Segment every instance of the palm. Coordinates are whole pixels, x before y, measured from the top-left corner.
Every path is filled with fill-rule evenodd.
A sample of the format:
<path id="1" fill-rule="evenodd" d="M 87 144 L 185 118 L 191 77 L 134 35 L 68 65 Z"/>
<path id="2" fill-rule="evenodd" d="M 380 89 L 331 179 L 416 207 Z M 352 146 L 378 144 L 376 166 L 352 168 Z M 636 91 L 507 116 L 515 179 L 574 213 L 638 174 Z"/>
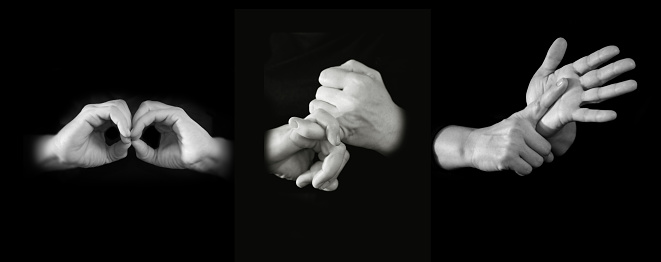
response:
<path id="1" fill-rule="evenodd" d="M 636 67 L 632 59 L 623 59 L 598 69 L 600 65 L 619 53 L 619 49 L 614 46 L 609 46 L 602 49 L 556 70 L 562 59 L 566 50 L 566 42 L 560 37 L 551 46 L 543 63 L 531 80 L 526 95 L 526 102 L 530 103 L 539 97 L 550 87 L 560 79 L 566 78 L 568 82 L 567 90 L 549 110 L 536 127 L 546 135 L 553 135 L 567 124 L 573 121 L 586 122 L 606 122 L 615 119 L 616 115 L 614 111 L 608 110 L 594 110 L 580 107 L 586 104 L 593 103 L 598 103 L 606 100 L 635 90 L 637 85 L 635 81 L 631 80 L 599 87 L 619 75 Z"/>
<path id="2" fill-rule="evenodd" d="M 313 149 L 302 149 L 285 158 L 272 164 L 269 168 L 271 170 L 275 173 L 283 178 L 290 180 L 294 180 L 300 175 L 306 171 L 309 170 L 313 160 L 315 152 Z"/>
<path id="3" fill-rule="evenodd" d="M 70 160 L 78 164 L 82 167 L 96 167 L 112 161 L 108 161 L 108 155 L 106 149 L 105 139 L 102 132 L 94 132 L 86 139 L 79 141 L 73 141 L 65 147 L 65 150 L 69 152 Z"/>
<path id="4" fill-rule="evenodd" d="M 163 167 L 184 169 L 185 166 L 182 160 L 181 153 L 181 148 L 180 142 L 176 134 L 170 127 L 169 130 L 163 130 L 157 126 L 157 130 L 161 133 L 161 137 L 159 147 L 156 151 L 156 164 Z"/>
<path id="5" fill-rule="evenodd" d="M 555 103 L 538 123 L 549 133 L 555 133 L 565 125 L 573 120 L 572 115 L 575 112 L 580 109 L 583 102 L 581 98 L 585 89 L 580 85 L 580 77 L 571 65 L 566 65 L 551 74 L 537 80 L 533 78 L 529 86 L 529 89 L 540 90 L 540 94 L 546 91 L 544 87 L 548 88 L 553 86 L 559 80 L 563 78 L 567 79 L 568 86 L 565 92 Z"/>
<path id="6" fill-rule="evenodd" d="M 86 168 L 99 166 L 113 161 L 108 154 L 108 147 L 105 143 L 104 132 L 110 127 L 111 123 L 107 122 L 101 126 L 95 128 L 88 124 L 78 125 L 71 123 L 64 127 L 58 135 L 62 137 L 59 141 L 64 141 L 60 144 L 61 150 L 67 157 L 67 162 L 74 163 L 78 166 L 84 167 Z"/>

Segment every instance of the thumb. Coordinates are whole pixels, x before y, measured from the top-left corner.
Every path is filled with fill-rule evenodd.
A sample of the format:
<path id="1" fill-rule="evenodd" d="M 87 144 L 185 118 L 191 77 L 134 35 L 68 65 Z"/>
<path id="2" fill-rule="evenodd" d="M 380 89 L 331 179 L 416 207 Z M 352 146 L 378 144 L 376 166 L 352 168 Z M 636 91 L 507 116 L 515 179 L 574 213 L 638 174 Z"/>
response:
<path id="1" fill-rule="evenodd" d="M 536 100 L 528 106 L 530 112 L 531 122 L 532 120 L 535 126 L 553 105 L 564 93 L 567 89 L 568 84 L 568 80 L 565 78 L 560 78 L 556 83 L 556 85 L 550 88 L 545 92 Z"/>
<path id="2" fill-rule="evenodd" d="M 153 164 L 153 160 L 155 155 L 155 150 L 145 143 L 144 141 L 140 140 L 134 140 L 130 143 L 134 148 L 136 152 L 136 157 L 148 163 Z"/>
<path id="3" fill-rule="evenodd" d="M 106 148 L 110 159 L 112 160 L 110 161 L 116 161 L 125 158 L 127 155 L 128 149 L 131 145 L 131 143 L 125 143 L 121 141 L 119 141 L 114 144 Z"/>

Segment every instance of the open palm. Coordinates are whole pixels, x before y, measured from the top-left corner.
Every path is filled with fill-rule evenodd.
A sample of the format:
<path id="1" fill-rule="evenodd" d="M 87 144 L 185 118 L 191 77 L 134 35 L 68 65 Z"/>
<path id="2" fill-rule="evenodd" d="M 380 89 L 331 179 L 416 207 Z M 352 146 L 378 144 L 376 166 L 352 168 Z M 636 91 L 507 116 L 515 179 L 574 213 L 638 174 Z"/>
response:
<path id="1" fill-rule="evenodd" d="M 616 118 L 616 113 L 611 110 L 597 110 L 581 107 L 586 104 L 597 103 L 636 90 L 637 84 L 634 80 L 630 80 L 600 87 L 604 84 L 619 75 L 635 68 L 635 64 L 632 59 L 626 58 L 597 69 L 602 64 L 619 53 L 619 49 L 615 46 L 608 46 L 561 68 L 556 70 L 562 59 L 567 48 L 567 42 L 559 37 L 551 46 L 542 65 L 535 74 L 530 82 L 526 95 L 526 102 L 531 103 L 545 92 L 544 88 L 550 86 L 559 79 L 564 78 L 568 79 L 568 89 L 551 108 L 538 124 L 537 130 L 544 136 L 553 135 L 565 125 L 573 121 L 584 122 L 607 122 Z"/>

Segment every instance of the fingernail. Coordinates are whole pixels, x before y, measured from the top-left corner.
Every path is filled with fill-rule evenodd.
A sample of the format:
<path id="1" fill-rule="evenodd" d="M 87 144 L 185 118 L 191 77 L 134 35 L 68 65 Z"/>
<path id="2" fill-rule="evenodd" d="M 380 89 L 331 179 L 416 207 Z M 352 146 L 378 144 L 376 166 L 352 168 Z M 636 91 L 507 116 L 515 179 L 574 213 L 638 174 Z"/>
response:
<path id="1" fill-rule="evenodd" d="M 319 188 L 319 189 L 323 189 L 322 190 L 326 188 L 329 184 L 329 181 L 327 181 L 323 183 Z"/>
<path id="2" fill-rule="evenodd" d="M 558 87 L 562 87 L 564 85 L 565 81 L 566 80 L 562 79 L 561 80 L 557 82 L 557 85 Z"/>
<path id="3" fill-rule="evenodd" d="M 338 133 L 337 137 L 337 141 L 336 139 L 337 143 L 336 145 L 339 145 L 341 141 L 340 135 Z"/>
<path id="4" fill-rule="evenodd" d="M 298 126 L 298 124 L 296 120 L 291 119 L 289 122 L 290 127 L 293 128 L 297 128 Z"/>

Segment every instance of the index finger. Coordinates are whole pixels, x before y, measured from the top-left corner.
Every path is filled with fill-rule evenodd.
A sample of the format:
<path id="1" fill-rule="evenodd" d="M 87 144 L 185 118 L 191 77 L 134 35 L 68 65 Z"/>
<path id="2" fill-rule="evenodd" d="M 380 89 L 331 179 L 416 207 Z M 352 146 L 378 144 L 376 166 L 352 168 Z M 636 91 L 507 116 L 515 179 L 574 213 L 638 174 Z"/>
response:
<path id="1" fill-rule="evenodd" d="M 318 188 L 326 182 L 334 178 L 342 167 L 343 162 L 346 151 L 346 147 L 343 143 L 338 146 L 332 146 L 328 141 L 322 141 L 322 151 L 320 154 L 328 155 L 323 159 L 322 167 L 318 174 L 313 178 L 312 184 L 314 188 Z"/>
<path id="2" fill-rule="evenodd" d="M 135 124 L 135 121 L 140 118 L 145 114 L 150 111 L 162 109 L 167 109 L 173 107 L 166 104 L 157 101 L 153 101 L 147 100 L 141 103 L 138 109 L 135 113 L 133 117 L 133 124 Z"/>
<path id="3" fill-rule="evenodd" d="M 133 128 L 131 131 L 131 137 L 136 139 L 140 137 L 144 128 L 155 122 L 161 122 L 166 125 L 173 125 L 179 120 L 178 115 L 179 111 L 175 108 L 170 108 L 172 109 L 167 109 L 151 111 L 148 112 L 134 122 Z"/>
<path id="4" fill-rule="evenodd" d="M 114 100 L 106 102 L 100 105 L 107 106 L 116 106 L 121 112 L 124 116 L 127 121 L 129 129 L 125 131 L 129 131 L 132 127 L 131 118 L 131 114 L 127 104 L 123 99 L 116 99 L 118 100 Z"/>
<path id="5" fill-rule="evenodd" d="M 326 135 L 329 142 L 334 145 L 338 145 L 341 141 L 342 135 L 341 128 L 338 121 L 331 114 L 326 111 L 322 109 L 317 109 L 311 114 L 304 119 L 314 121 L 326 130 Z"/>
<path id="6" fill-rule="evenodd" d="M 542 157 L 546 158 L 551 152 L 552 147 L 550 143 L 543 137 L 538 133 L 533 130 L 532 132 L 525 132 L 524 138 L 524 142 L 533 150 Z"/>
<path id="7" fill-rule="evenodd" d="M 342 90 L 347 86 L 351 84 L 351 80 L 350 76 L 357 73 L 354 73 L 338 67 L 332 67 L 324 70 L 320 73 L 318 81 L 323 86 L 330 87 Z"/>
<path id="8" fill-rule="evenodd" d="M 129 133 L 129 126 L 128 121 L 118 107 L 113 105 L 109 106 L 94 106 L 89 115 L 84 119 L 90 124 L 94 127 L 98 127 L 103 123 L 102 119 L 106 120 L 110 119 L 110 120 L 117 125 L 119 131 L 122 136 L 128 137 Z M 127 141 L 121 140 L 125 142 Z"/>
<path id="9" fill-rule="evenodd" d="M 580 74 L 583 74 L 588 71 L 597 68 L 601 64 L 607 61 L 611 58 L 618 54 L 620 49 L 615 46 L 607 46 L 593 53 L 588 56 L 583 57 L 579 59 L 572 64 L 573 68 Z"/>
<path id="10" fill-rule="evenodd" d="M 382 80 L 381 77 L 380 73 L 374 69 L 371 68 L 362 63 L 352 59 L 339 66 L 339 67 L 348 71 L 363 74 L 375 79 Z"/>

